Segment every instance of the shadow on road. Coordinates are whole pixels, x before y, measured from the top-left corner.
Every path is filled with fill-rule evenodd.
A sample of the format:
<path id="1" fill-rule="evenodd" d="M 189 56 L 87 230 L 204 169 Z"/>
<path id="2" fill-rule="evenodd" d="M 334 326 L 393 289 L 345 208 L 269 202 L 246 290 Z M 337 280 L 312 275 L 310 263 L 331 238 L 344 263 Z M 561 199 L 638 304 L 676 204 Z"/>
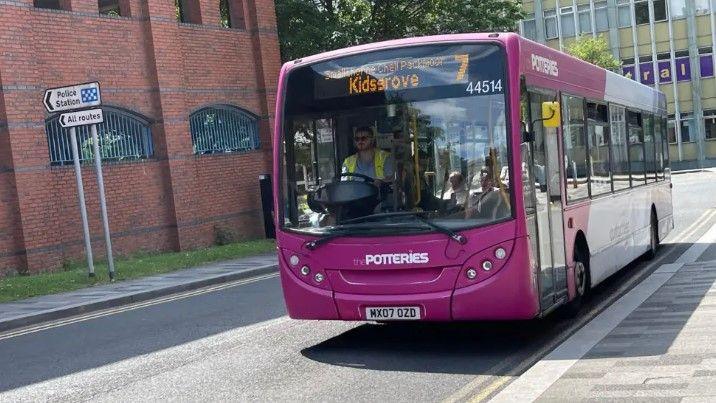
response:
<path id="1" fill-rule="evenodd" d="M 557 338 L 564 339 L 577 330 L 575 323 L 584 324 L 626 292 L 619 287 L 632 280 L 640 281 L 659 267 L 650 267 L 642 260 L 637 260 L 596 287 L 586 302 L 578 318 L 566 319 L 553 315 L 541 320 L 500 322 L 462 323 L 413 323 L 365 324 L 301 351 L 305 357 L 322 363 L 375 370 L 488 375 L 505 375 L 522 361 Z M 660 335 L 658 345 L 651 343 L 649 348 L 636 348 L 630 351 L 638 355 L 652 355 L 665 353 L 711 285 L 706 281 L 690 289 L 687 302 L 674 306 L 676 314 L 662 319 L 659 311 L 648 313 L 636 310 L 625 322 L 634 316 L 643 324 L 653 318 L 655 326 L 663 326 L 665 319 L 669 326 L 665 334 Z M 677 256 L 693 244 L 671 244 L 662 248 L 656 258 L 669 254 Z M 648 307 L 655 303 L 648 300 L 641 307 Z M 602 351 L 607 357 L 610 351 Z M 565 359 L 577 357 L 559 357 Z"/>

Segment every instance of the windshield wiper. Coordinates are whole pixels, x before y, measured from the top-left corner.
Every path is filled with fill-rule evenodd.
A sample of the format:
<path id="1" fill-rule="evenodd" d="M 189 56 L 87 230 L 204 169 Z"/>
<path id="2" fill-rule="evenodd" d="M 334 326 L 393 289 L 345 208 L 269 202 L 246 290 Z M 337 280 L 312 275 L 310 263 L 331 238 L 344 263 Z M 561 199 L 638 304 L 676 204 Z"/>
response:
<path id="1" fill-rule="evenodd" d="M 305 244 L 309 250 L 314 250 L 323 244 L 333 239 L 358 233 L 373 232 L 377 229 L 373 226 L 367 226 L 363 225 L 357 226 L 348 226 L 339 225 L 336 228 L 341 230 L 327 234 Z M 393 228 L 402 230 L 407 229 L 423 229 L 426 227 L 418 226 L 408 226 L 401 225 L 391 227 Z M 386 230 L 386 227 L 381 228 Z"/>
<path id="2" fill-rule="evenodd" d="M 423 216 L 439 212 L 436 210 L 431 210 L 429 211 L 407 212 L 398 212 L 378 213 L 347 220 L 341 222 L 341 224 L 355 223 L 375 220 L 383 218 L 400 217 L 413 217 L 417 219 L 421 222 L 429 226 L 437 231 L 447 235 L 454 240 L 462 245 L 467 244 L 467 237 L 448 228 L 435 223 Z"/>

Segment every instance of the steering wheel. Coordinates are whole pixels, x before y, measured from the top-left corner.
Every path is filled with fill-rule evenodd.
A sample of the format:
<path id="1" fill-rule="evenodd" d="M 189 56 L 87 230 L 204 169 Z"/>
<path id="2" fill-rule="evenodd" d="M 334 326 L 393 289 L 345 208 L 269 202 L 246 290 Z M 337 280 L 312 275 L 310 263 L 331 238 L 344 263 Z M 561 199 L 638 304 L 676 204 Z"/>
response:
<path id="1" fill-rule="evenodd" d="M 375 182 L 374 178 L 372 178 L 366 175 L 358 173 L 344 172 L 340 174 L 340 177 L 355 177 L 359 178 L 363 180 L 363 182 L 369 183 L 373 183 Z"/>

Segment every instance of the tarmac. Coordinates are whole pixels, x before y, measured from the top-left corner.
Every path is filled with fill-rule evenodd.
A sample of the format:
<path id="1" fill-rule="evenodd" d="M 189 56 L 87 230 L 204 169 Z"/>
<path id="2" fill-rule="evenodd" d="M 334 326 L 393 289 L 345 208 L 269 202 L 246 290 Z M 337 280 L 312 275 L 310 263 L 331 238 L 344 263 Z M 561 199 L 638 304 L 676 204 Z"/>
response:
<path id="1" fill-rule="evenodd" d="M 278 262 L 275 253 L 219 262 L 159 275 L 89 287 L 69 292 L 31 298 L 14 302 L 0 303 L 0 332 L 89 312 L 156 298 L 167 295 L 268 273 L 276 271 Z"/>

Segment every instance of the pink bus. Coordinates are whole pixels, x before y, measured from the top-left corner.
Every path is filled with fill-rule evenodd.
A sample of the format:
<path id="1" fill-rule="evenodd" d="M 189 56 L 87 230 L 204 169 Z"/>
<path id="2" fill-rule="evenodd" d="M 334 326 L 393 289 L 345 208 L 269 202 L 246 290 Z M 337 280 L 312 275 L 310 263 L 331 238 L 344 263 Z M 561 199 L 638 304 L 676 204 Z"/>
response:
<path id="1" fill-rule="evenodd" d="M 653 256 L 660 242 L 673 227 L 664 95 L 654 89 L 508 32 L 437 36 L 388 41 L 329 52 L 286 63 L 281 70 L 276 111 L 274 146 L 274 190 L 280 275 L 288 312 L 292 318 L 370 321 L 413 320 L 439 321 L 525 319 L 544 316 L 559 307 L 574 314 L 590 289 L 641 255 Z"/>

